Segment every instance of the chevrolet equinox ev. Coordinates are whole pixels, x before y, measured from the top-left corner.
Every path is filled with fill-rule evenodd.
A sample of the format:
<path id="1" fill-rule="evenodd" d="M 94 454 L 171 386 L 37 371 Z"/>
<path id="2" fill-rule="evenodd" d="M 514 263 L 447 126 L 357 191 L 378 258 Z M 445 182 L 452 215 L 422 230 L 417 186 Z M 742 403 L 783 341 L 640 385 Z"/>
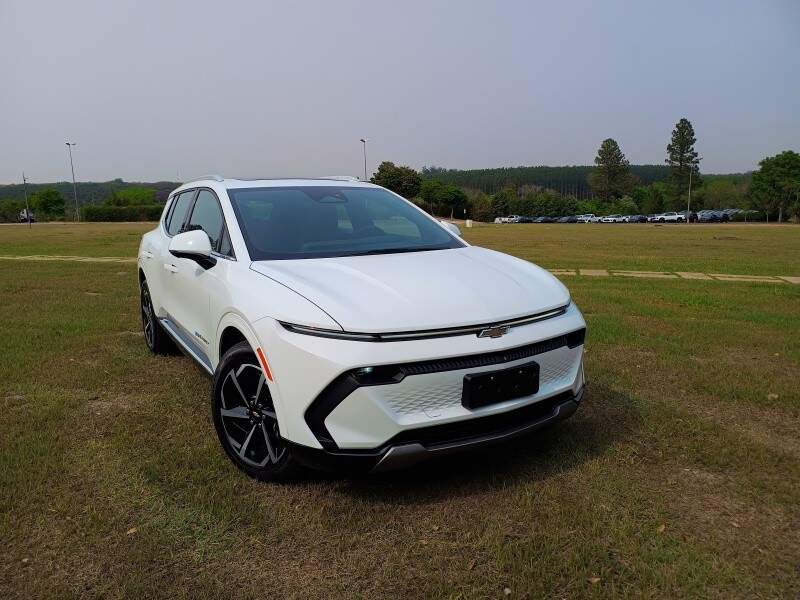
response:
<path id="1" fill-rule="evenodd" d="M 350 178 L 240 180 L 212 176 L 186 183 L 171 193 L 158 226 L 143 236 L 137 259 L 144 337 L 150 350 L 160 355 L 178 347 L 213 378 L 212 417 L 221 445 L 235 466 L 261 481 L 286 479 L 302 466 L 369 472 L 409 466 L 425 459 L 516 437 L 573 415 L 584 393 L 583 352 L 585 321 L 564 285 L 544 269 L 524 260 L 466 243 L 455 225 L 438 221 L 412 203 L 385 188 Z"/>

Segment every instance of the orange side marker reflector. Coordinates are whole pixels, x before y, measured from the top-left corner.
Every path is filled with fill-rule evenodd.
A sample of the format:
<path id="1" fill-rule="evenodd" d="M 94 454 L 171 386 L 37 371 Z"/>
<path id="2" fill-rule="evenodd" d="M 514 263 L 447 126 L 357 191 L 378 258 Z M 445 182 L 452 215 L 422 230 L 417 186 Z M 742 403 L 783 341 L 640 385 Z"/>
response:
<path id="1" fill-rule="evenodd" d="M 256 348 L 256 353 L 260 363 L 265 375 L 269 381 L 273 382 L 273 377 L 267 361 L 260 347 Z"/>

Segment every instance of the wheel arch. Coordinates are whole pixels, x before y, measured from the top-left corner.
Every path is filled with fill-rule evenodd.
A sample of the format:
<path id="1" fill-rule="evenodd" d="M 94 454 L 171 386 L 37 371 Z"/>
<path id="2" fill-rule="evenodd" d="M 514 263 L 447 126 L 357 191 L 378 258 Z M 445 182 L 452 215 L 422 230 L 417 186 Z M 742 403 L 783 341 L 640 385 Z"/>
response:
<path id="1" fill-rule="evenodd" d="M 215 338 L 216 342 L 211 354 L 214 367 L 218 364 L 228 349 L 237 343 L 244 341 L 248 343 L 254 352 L 260 347 L 260 343 L 256 335 L 242 316 L 236 313 L 231 312 L 224 315 L 220 320 Z"/>
<path id="2" fill-rule="evenodd" d="M 222 331 L 218 345 L 218 354 L 220 358 L 232 347 L 236 344 L 247 340 L 244 334 L 235 326 L 229 325 Z"/>
<path id="3" fill-rule="evenodd" d="M 246 341 L 254 353 L 260 348 L 268 364 L 267 366 L 271 369 L 268 362 L 269 350 L 261 345 L 258 337 L 243 316 L 234 312 L 227 312 L 220 320 L 215 338 L 215 344 L 211 351 L 212 366 L 216 372 L 225 350 L 242 341 Z M 282 401 L 276 381 L 268 376 L 266 383 L 270 390 L 279 422 L 284 423 Z"/>

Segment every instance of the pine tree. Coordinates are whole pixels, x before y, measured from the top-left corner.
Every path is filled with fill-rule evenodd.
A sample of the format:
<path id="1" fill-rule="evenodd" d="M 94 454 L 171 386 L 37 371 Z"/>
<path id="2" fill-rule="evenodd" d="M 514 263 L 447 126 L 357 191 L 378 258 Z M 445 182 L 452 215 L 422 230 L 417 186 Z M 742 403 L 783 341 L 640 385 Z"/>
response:
<path id="1" fill-rule="evenodd" d="M 688 119 L 682 118 L 676 125 L 672 133 L 671 141 L 667 147 L 667 157 L 666 162 L 670 169 L 670 179 L 675 196 L 682 196 L 688 192 L 690 171 L 692 175 L 692 186 L 700 184 L 699 166 L 700 158 L 694 147 L 696 139 L 692 125 Z"/>
<path id="2" fill-rule="evenodd" d="M 629 169 L 629 163 L 621 151 L 617 142 L 609 137 L 602 142 L 594 161 L 596 166 L 588 177 L 588 181 L 594 193 L 607 203 L 628 193 L 632 187 L 633 181 Z"/>

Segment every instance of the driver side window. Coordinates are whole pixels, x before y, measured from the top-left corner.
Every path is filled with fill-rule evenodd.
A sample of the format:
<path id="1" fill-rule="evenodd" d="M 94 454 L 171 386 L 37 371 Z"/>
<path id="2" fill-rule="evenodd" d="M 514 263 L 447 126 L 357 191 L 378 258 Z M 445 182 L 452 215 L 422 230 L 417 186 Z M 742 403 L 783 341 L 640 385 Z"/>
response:
<path id="1" fill-rule="evenodd" d="M 185 221 L 187 213 L 190 207 L 195 191 L 191 190 L 182 193 L 173 199 L 173 203 L 169 213 L 165 222 L 165 226 L 169 234 L 172 235 L 179 233 Z"/>
<path id="2" fill-rule="evenodd" d="M 209 237 L 212 249 L 217 252 L 220 252 L 220 245 L 224 231 L 224 220 L 219 203 L 215 195 L 210 190 L 200 190 L 195 201 L 191 216 L 184 230 L 200 229 L 204 231 Z"/>

